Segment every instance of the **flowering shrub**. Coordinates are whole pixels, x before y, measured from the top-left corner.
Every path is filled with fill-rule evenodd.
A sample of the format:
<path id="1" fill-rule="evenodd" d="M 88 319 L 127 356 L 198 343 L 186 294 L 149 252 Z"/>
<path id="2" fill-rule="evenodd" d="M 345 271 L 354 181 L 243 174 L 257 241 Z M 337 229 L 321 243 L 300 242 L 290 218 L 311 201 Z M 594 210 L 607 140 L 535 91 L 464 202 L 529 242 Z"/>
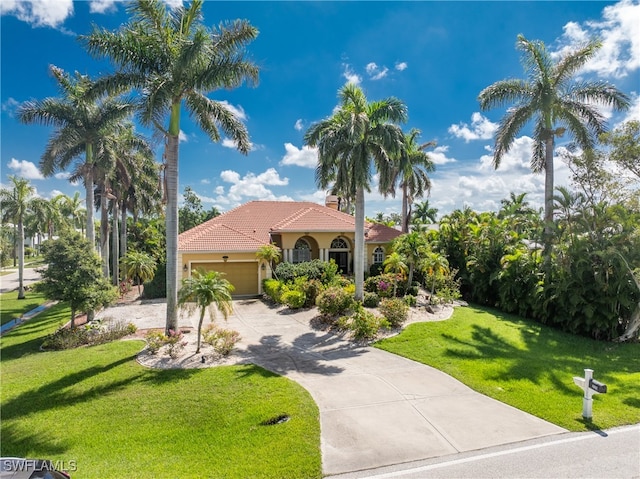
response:
<path id="1" fill-rule="evenodd" d="M 119 291 L 121 298 L 132 290 L 132 284 L 133 284 L 131 279 L 127 279 L 122 281 L 121 281 L 119 285 Z"/>
<path id="2" fill-rule="evenodd" d="M 156 354 L 165 343 L 167 337 L 163 332 L 156 330 L 151 330 L 145 335 L 145 339 L 147 343 L 147 350 L 152 354 Z"/>
<path id="3" fill-rule="evenodd" d="M 82 327 L 72 328 L 62 328 L 47 337 L 43 343 L 42 348 L 52 350 L 61 350 L 74 348 L 86 345 L 95 345 L 104 343 L 119 339 L 135 332 L 137 328 L 131 323 L 126 323 L 122 321 L 111 321 L 104 324 L 99 320 L 90 323 Z"/>
<path id="4" fill-rule="evenodd" d="M 343 288 L 337 287 L 330 287 L 318 295 L 316 303 L 321 314 L 325 316 L 334 316 L 345 313 L 346 311 L 350 309 L 353 303 L 353 297 L 346 292 Z"/>
<path id="5" fill-rule="evenodd" d="M 353 338 L 357 340 L 370 339 L 374 339 L 382 328 L 388 328 L 389 324 L 386 319 L 377 317 L 372 313 L 364 309 L 362 305 L 358 305 L 352 315 L 348 316 L 342 316 L 338 321 L 338 327 L 351 331 Z"/>
<path id="6" fill-rule="evenodd" d="M 378 306 L 380 302 L 380 299 L 377 293 L 370 292 L 366 292 L 364 295 L 363 302 L 363 306 L 370 308 L 374 308 Z"/>
<path id="7" fill-rule="evenodd" d="M 166 336 L 165 343 L 167 347 L 167 352 L 171 358 L 176 359 L 187 344 L 187 341 L 184 341 L 184 337 L 182 332 L 180 331 L 169 330 L 169 334 L 170 335 Z"/>
<path id="8" fill-rule="evenodd" d="M 397 274 L 382 274 L 377 276 L 372 276 L 365 280 L 364 287 L 365 291 L 376 293 L 381 297 L 392 297 L 399 291 L 398 287 L 403 284 L 401 276 Z"/>
<path id="9" fill-rule="evenodd" d="M 393 298 L 389 299 L 383 299 L 380 304 L 379 309 L 382 315 L 384 316 L 391 326 L 395 327 L 399 326 L 406 321 L 408 313 L 408 306 L 404 300 L 399 298 Z"/>
<path id="10" fill-rule="evenodd" d="M 218 328 L 214 325 L 210 325 L 203 333 L 203 342 L 212 346 L 215 352 L 223 356 L 229 355 L 237 343 L 241 340 L 241 336 L 237 331 Z"/>

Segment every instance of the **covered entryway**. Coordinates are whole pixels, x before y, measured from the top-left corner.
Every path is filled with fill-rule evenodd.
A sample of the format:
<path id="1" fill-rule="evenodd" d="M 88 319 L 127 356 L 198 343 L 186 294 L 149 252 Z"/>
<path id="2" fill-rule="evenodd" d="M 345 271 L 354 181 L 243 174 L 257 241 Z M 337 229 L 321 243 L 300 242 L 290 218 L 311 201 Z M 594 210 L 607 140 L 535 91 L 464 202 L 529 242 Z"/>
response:
<path id="1" fill-rule="evenodd" d="M 329 251 L 329 259 L 334 261 L 337 265 L 339 269 L 339 272 L 346 275 L 349 269 L 348 266 L 348 252 L 343 252 Z"/>
<path id="2" fill-rule="evenodd" d="M 225 278 L 236 288 L 232 296 L 255 295 L 259 295 L 258 262 L 231 262 L 191 263 L 191 271 L 201 268 L 206 271 L 212 270 L 225 273 Z"/>

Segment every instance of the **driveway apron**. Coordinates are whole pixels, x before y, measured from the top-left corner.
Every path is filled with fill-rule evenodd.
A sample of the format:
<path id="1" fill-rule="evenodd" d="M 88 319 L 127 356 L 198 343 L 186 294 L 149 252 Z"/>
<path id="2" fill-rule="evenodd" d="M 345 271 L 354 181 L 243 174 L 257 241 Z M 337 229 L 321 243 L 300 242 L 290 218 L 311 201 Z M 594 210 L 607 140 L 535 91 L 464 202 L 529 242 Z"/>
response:
<path id="1" fill-rule="evenodd" d="M 458 381 L 436 369 L 376 348 L 357 346 L 340 336 L 310 328 L 310 321 L 318 313 L 314 310 L 291 313 L 286 309 L 270 307 L 259 300 L 235 301 L 235 312 L 227 327 L 240 331 L 243 338 L 239 352 L 248 360 L 297 382 L 309 391 L 320 409 L 322 458 L 324 474 L 329 475 L 424 459 L 525 440 L 566 431 L 559 427 L 474 391 Z"/>

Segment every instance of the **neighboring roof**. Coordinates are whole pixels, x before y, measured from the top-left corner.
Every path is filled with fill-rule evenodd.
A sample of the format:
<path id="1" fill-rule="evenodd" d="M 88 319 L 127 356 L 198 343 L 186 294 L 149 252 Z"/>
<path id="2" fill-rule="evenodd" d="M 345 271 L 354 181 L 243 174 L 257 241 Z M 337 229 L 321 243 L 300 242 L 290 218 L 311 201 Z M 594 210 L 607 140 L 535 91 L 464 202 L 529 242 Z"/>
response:
<path id="1" fill-rule="evenodd" d="M 270 233 L 299 232 L 303 233 L 318 232 L 353 232 L 355 228 L 355 220 L 353 216 L 315 203 L 302 202 L 252 201 L 227 212 L 180 234 L 178 240 L 178 250 L 183 251 L 255 251 L 261 246 L 270 242 Z M 365 242 L 376 243 L 385 243 L 400 235 L 399 231 L 380 224 L 366 224 Z"/>

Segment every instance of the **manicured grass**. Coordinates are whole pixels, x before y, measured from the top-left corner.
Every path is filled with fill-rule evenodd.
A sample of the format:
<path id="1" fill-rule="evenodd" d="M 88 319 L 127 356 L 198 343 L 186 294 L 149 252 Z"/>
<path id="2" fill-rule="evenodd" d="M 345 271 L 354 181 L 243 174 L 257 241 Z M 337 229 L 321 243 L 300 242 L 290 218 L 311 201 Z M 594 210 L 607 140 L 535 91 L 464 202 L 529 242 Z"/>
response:
<path id="1" fill-rule="evenodd" d="M 25 299 L 17 300 L 18 290 L 0 294 L 0 324 L 4 324 L 16 318 L 17 318 L 43 304 L 46 300 L 43 294 L 30 291 L 25 292 Z"/>
<path id="2" fill-rule="evenodd" d="M 0 455 L 6 456 L 44 457 L 65 462 L 75 461 L 78 469 L 71 475 L 75 478 L 218 478 L 321 478 L 319 415 L 317 407 L 306 390 L 292 381 L 251 365 L 193 370 L 154 370 L 141 367 L 134 358 L 143 345 L 142 341 L 120 341 L 99 346 L 58 352 L 40 352 L 38 348 L 44 336 L 69 318 L 69 309 L 58 304 L 2 338 L 0 344 L 2 359 L 2 414 Z M 283 413 L 292 417 L 288 422 L 270 426 L 260 424 Z"/>
<path id="3" fill-rule="evenodd" d="M 489 309 L 474 307 L 456 308 L 452 318 L 446 321 L 412 324 L 398 336 L 378 342 L 376 347 L 413 359 L 441 370 L 460 380 L 475 390 L 570 430 L 601 429 L 640 422 L 640 344 L 620 344 L 594 341 L 587 338 L 573 336 L 548 327 Z M 594 377 L 608 386 L 608 393 L 593 396 L 593 422 L 586 422 L 582 417 L 582 391 L 573 383 L 572 376 L 584 377 L 584 368 L 594 369 Z"/>

